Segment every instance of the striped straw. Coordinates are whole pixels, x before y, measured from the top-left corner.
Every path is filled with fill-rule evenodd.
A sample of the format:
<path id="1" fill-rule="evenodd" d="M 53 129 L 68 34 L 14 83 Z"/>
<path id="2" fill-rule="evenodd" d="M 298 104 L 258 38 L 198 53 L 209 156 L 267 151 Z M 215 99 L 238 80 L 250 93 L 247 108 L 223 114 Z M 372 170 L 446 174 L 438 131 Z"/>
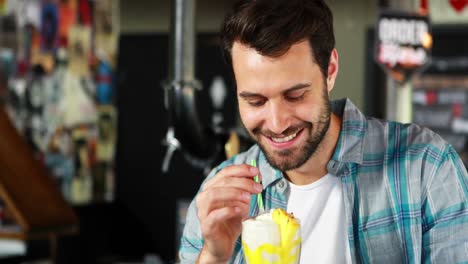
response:
<path id="1" fill-rule="evenodd" d="M 264 207 L 263 200 L 260 192 L 258 195 L 257 193 L 257 202 L 260 214 L 264 212 Z M 256 160 L 252 158 L 250 166 L 256 167 Z M 259 178 L 257 174 L 255 177 L 254 175 L 254 180 L 255 182 L 259 183 Z"/>

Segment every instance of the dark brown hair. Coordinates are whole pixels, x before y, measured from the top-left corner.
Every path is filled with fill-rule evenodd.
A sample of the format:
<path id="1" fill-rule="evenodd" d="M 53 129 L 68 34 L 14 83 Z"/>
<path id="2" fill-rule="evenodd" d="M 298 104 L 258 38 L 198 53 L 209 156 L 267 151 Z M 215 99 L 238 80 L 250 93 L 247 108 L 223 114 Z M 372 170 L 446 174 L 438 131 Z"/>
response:
<path id="1" fill-rule="evenodd" d="M 308 40 L 316 63 L 318 64 L 323 75 L 326 79 L 330 55 L 335 45 L 335 39 L 333 29 L 333 17 L 330 9 L 323 0 L 241 0 L 236 3 L 231 11 L 225 18 L 221 31 L 223 54 L 232 71 L 232 61 L 231 54 L 233 43 L 237 41 L 254 49 L 264 56 L 278 57 L 287 52 L 292 45 L 303 40 Z"/>

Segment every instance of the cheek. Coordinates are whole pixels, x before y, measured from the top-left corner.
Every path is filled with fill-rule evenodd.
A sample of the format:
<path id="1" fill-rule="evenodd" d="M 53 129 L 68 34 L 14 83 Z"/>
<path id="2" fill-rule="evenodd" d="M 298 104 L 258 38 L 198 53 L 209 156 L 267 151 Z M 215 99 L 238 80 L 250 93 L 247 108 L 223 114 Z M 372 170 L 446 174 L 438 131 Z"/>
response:
<path id="1" fill-rule="evenodd" d="M 317 115 L 316 109 L 312 107 L 308 106 L 310 107 L 297 107 L 295 110 L 295 114 L 297 118 L 303 121 L 310 122 L 314 120 L 315 120 L 315 116 Z"/>
<path id="2" fill-rule="evenodd" d="M 297 117 L 298 118 L 304 121 L 310 122 L 314 123 L 319 120 L 322 113 L 323 106 L 323 102 L 321 100 L 315 99 L 317 100 L 310 100 L 302 104 L 298 105 L 294 108 L 295 113 Z"/>
<path id="3" fill-rule="evenodd" d="M 239 112 L 242 122 L 247 129 L 250 130 L 255 128 L 261 124 L 262 120 L 262 111 L 255 109 L 251 107 L 243 107 L 239 104 Z"/>

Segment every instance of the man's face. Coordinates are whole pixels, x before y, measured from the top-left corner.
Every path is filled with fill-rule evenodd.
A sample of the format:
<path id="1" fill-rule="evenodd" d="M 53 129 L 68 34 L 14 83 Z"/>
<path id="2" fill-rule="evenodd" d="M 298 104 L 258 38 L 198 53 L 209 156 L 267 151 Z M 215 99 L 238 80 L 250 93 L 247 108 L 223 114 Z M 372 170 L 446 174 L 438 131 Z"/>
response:
<path id="1" fill-rule="evenodd" d="M 292 46 L 287 53 L 277 58 L 267 57 L 259 54 L 255 50 L 235 41 L 232 49 L 233 67 L 236 79 L 240 116 L 245 127 L 251 136 L 260 146 L 272 166 L 284 171 L 292 170 L 301 167 L 315 152 L 327 131 L 330 123 L 330 110 L 328 94 L 328 88 L 318 65 L 314 62 L 308 41 L 303 41 Z"/>

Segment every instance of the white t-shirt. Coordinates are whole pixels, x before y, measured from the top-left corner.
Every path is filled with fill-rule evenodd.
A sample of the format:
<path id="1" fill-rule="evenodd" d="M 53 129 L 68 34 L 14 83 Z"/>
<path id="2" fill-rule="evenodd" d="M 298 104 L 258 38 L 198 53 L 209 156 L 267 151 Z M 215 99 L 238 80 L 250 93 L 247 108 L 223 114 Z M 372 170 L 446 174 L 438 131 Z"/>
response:
<path id="1" fill-rule="evenodd" d="M 290 182 L 290 194 L 287 207 L 287 211 L 300 220 L 302 239 L 300 263 L 351 263 L 351 257 L 346 224 L 344 203 L 342 189 L 342 184 L 339 178 L 329 174 L 327 174 L 319 180 L 307 185 L 295 185 Z"/>

